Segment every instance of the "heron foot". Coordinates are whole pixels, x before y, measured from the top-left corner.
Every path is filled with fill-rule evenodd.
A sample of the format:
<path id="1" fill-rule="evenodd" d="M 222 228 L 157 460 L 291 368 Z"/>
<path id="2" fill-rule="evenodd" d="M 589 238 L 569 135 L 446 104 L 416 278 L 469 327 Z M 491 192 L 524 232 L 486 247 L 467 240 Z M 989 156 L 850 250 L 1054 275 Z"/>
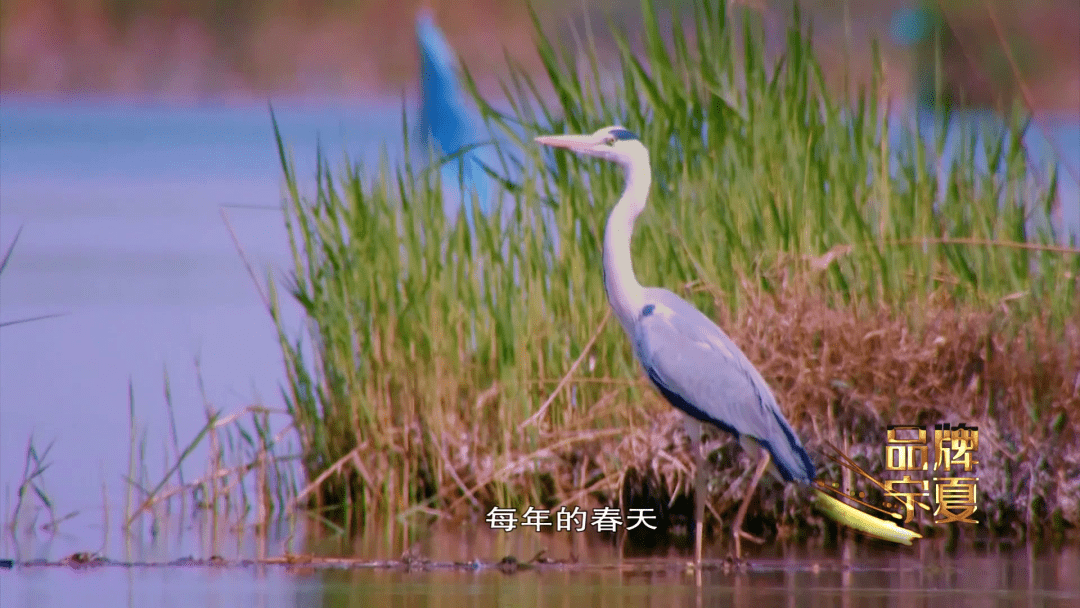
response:
<path id="1" fill-rule="evenodd" d="M 752 535 L 744 530 L 739 530 L 735 533 L 742 538 L 750 541 L 760 545 L 765 543 L 765 539 L 757 536 Z"/>
<path id="2" fill-rule="evenodd" d="M 731 552 L 722 562 L 721 567 L 725 574 L 729 574 L 735 572 L 746 572 L 749 568 L 749 562 Z"/>
<path id="3" fill-rule="evenodd" d="M 734 540 L 732 554 L 735 559 L 741 559 L 741 540 L 745 538 L 746 539 L 757 544 L 764 544 L 765 540 L 759 537 L 753 535 L 740 528 L 732 530 L 733 542 Z"/>

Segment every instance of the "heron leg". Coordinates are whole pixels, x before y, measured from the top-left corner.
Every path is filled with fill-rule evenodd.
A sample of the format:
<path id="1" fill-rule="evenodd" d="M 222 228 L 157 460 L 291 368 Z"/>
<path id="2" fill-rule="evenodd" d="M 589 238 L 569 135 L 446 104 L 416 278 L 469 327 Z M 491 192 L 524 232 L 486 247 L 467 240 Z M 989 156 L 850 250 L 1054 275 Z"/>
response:
<path id="1" fill-rule="evenodd" d="M 695 493 L 695 563 L 700 564 L 702 559 L 703 545 L 703 529 L 706 493 L 706 476 L 707 472 L 706 467 L 706 463 L 701 445 L 699 440 L 696 452 Z"/>
<path id="2" fill-rule="evenodd" d="M 771 461 L 771 456 L 768 451 L 762 448 L 758 465 L 748 487 L 736 516 L 732 524 L 732 530 L 734 541 L 735 560 L 741 560 L 741 539 L 745 538 L 759 544 L 765 541 L 742 530 L 742 524 L 753 494 L 761 478 Z"/>
<path id="3" fill-rule="evenodd" d="M 706 487 L 706 471 L 705 460 L 702 448 L 701 439 L 702 428 L 697 420 L 687 418 L 685 428 L 691 439 L 691 447 L 695 460 L 694 498 L 695 502 L 694 520 L 695 524 L 694 535 L 694 564 L 700 566 L 702 558 L 703 540 L 703 529 L 704 507 Z"/>

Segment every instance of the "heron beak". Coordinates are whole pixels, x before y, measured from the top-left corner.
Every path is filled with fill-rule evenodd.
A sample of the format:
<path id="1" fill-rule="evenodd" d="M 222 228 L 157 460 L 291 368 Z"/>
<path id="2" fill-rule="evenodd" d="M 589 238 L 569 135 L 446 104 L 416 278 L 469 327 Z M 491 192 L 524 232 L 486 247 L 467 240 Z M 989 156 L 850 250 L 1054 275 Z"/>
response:
<path id="1" fill-rule="evenodd" d="M 563 148 L 578 152 L 587 152 L 598 143 L 593 135 L 548 135 L 536 137 L 534 141 L 542 145 Z"/>

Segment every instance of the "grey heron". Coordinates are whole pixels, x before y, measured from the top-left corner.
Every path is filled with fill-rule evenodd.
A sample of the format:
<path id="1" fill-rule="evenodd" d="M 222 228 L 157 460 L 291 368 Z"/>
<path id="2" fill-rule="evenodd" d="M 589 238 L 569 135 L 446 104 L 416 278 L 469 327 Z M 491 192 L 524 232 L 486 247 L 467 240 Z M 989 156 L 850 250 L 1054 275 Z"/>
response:
<path id="1" fill-rule="evenodd" d="M 701 562 L 704 501 L 704 458 L 700 445 L 700 423 L 712 425 L 735 436 L 750 454 L 761 453 L 758 465 L 732 525 L 735 560 L 741 560 L 741 538 L 762 542 L 741 529 L 750 499 L 766 468 L 786 482 L 809 484 L 815 479 L 814 465 L 780 409 L 770 387 L 746 356 L 715 322 L 686 301 L 667 289 L 641 286 L 634 273 L 630 246 L 635 220 L 644 209 L 652 179 L 648 150 L 633 133 L 617 125 L 583 135 L 549 135 L 535 138 L 538 144 L 556 147 L 618 163 L 624 169 L 626 181 L 624 192 L 608 217 L 603 239 L 603 279 L 610 304 L 632 344 L 635 354 L 651 382 L 670 403 L 694 420 L 687 423 L 697 464 L 695 484 L 695 563 Z"/>

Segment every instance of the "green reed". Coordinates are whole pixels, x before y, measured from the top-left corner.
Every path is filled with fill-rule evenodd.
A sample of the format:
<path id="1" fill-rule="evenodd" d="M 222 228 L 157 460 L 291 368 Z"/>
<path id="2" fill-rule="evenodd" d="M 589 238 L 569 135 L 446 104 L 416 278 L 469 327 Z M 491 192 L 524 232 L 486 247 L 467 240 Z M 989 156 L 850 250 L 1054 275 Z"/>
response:
<path id="1" fill-rule="evenodd" d="M 1017 137 L 959 137 L 953 164 L 941 167 L 945 139 L 925 143 L 909 126 L 890 127 L 880 72 L 852 98 L 829 93 L 797 12 L 779 56 L 766 55 L 759 25 L 730 11 L 722 0 L 695 0 L 667 32 L 650 0 L 643 0 L 641 29 L 608 28 L 620 51 L 614 59 L 602 57 L 590 35 L 567 47 L 538 26 L 534 40 L 545 70 L 539 76 L 512 65 L 503 86 L 508 110 L 489 105 L 471 88 L 491 130 L 504 138 L 494 172 L 505 174 L 506 220 L 475 215 L 471 232 L 463 219 L 446 220 L 438 172 L 384 159 L 377 167 L 320 161 L 311 188 L 296 175 L 279 133 L 277 139 L 284 175 L 284 206 L 294 262 L 286 291 L 303 306 L 314 359 L 305 358 L 301 337 L 282 330 L 278 288 L 271 280 L 270 297 L 287 366 L 286 398 L 300 439 L 307 479 L 318 481 L 313 503 L 365 521 L 416 513 L 450 514 L 463 508 L 557 504 L 600 488 L 611 490 L 619 456 L 604 453 L 604 440 L 651 425 L 666 407 L 642 384 L 626 338 L 609 322 L 601 275 L 601 241 L 606 213 L 620 194 L 623 179 L 616 166 L 536 148 L 530 138 L 539 133 L 586 132 L 617 122 L 637 132 L 652 154 L 654 187 L 632 244 L 640 282 L 672 288 L 717 317 L 792 284 L 835 306 L 870 312 L 883 305 L 919 328 L 921 307 L 942 301 L 979 311 L 1009 305 L 1005 327 L 1018 332 L 1030 318 L 1046 318 L 1055 332 L 1076 316 L 1080 255 L 1054 246 L 1052 235 L 1030 219 L 1050 208 L 1054 178 L 1038 185 Z M 904 149 L 893 149 L 889 128 L 900 128 Z M 1019 109 L 1008 124 L 1014 134 L 1025 126 Z M 982 155 L 998 171 L 979 171 L 974 160 Z M 594 338 L 587 360 L 570 369 Z M 598 470 L 581 462 L 609 462 Z"/>

